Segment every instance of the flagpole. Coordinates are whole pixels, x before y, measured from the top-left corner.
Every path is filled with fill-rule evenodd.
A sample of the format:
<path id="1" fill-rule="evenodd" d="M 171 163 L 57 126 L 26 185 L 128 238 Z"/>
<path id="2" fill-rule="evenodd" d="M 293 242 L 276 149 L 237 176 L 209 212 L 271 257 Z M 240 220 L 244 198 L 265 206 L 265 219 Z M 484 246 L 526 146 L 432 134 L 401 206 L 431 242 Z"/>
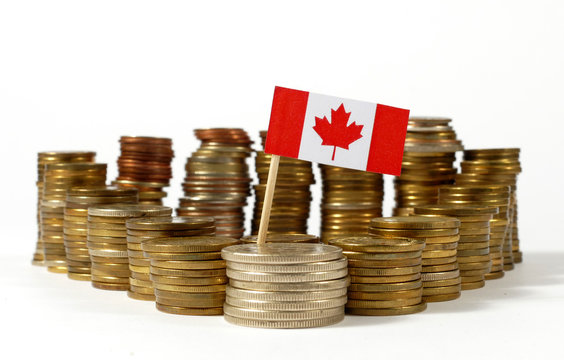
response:
<path id="1" fill-rule="evenodd" d="M 272 154 L 271 159 L 263 204 L 260 223 L 257 240 L 257 243 L 259 246 L 264 244 L 265 242 L 268 229 L 270 214 L 277 176 L 279 164 L 280 156 Z"/>

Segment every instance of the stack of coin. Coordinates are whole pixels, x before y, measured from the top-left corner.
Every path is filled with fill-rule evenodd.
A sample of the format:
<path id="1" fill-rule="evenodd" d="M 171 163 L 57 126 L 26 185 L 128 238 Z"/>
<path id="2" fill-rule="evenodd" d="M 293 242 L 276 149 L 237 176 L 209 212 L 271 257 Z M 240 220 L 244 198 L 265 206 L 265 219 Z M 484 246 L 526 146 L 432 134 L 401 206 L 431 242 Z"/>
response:
<path id="1" fill-rule="evenodd" d="M 484 149 L 468 150 L 464 152 L 464 159 L 461 163 L 461 174 L 456 175 L 456 185 L 473 184 L 487 184 L 506 185 L 511 187 L 511 201 L 509 219 L 510 221 L 508 234 L 505 238 L 503 249 L 504 265 L 504 270 L 509 270 L 513 269 L 513 262 L 518 263 L 522 261 L 522 252 L 520 251 L 519 244 L 517 218 L 517 176 L 521 171 L 521 167 L 519 159 L 520 152 L 520 148 L 507 148 L 503 149 Z"/>
<path id="2" fill-rule="evenodd" d="M 40 212 L 41 202 L 43 195 L 43 189 L 45 165 L 51 163 L 91 163 L 95 161 L 96 152 L 86 151 L 78 151 L 74 152 L 64 151 L 49 151 L 47 152 L 39 152 L 37 157 L 38 175 L 36 184 L 37 186 L 37 221 L 38 237 L 36 245 L 36 249 L 32 261 L 32 265 L 43 266 L 44 264 L 44 252 L 43 241 L 41 237 L 41 231 Z"/>
<path id="3" fill-rule="evenodd" d="M 439 205 L 430 205 L 414 208 L 415 215 L 430 216 L 449 216 L 458 218 L 460 221 L 459 240 L 456 254 L 461 278 L 461 290 L 470 290 L 480 288 L 485 285 L 485 279 L 484 275 L 490 272 L 491 268 L 491 261 L 489 252 L 490 226 L 490 222 L 494 215 L 499 212 L 497 208 L 471 205 L 463 205 L 465 206 L 446 204 Z"/>
<path id="4" fill-rule="evenodd" d="M 230 237 L 239 238 L 243 235 L 245 218 L 244 211 L 251 181 L 246 160 L 252 152 L 251 146 L 252 142 L 245 131 L 241 129 L 195 129 L 195 136 L 203 142 L 199 148 L 188 158 L 186 166 L 186 177 L 183 184 L 184 197 L 180 199 L 180 205 L 176 212 L 178 216 L 209 216 L 214 217 L 216 224 L 216 234 Z"/>
<path id="5" fill-rule="evenodd" d="M 439 189 L 439 204 L 476 205 L 497 207 L 499 211 L 490 222 L 490 241 L 489 245 L 492 264 L 490 272 L 485 275 L 486 280 L 497 279 L 504 276 L 503 267 L 503 257 L 502 250 L 509 223 L 510 187 L 502 185 L 466 185 L 462 186 L 444 186 Z"/>
<path id="6" fill-rule="evenodd" d="M 227 237 L 195 236 L 197 237 L 162 238 L 151 240 L 143 241 L 141 245 L 144 255 L 150 259 L 150 278 L 152 282 L 156 299 L 156 306 L 158 310 L 168 313 L 184 315 L 220 315 L 224 312 L 222 308 L 225 297 L 225 290 L 227 281 L 225 261 L 221 259 L 221 250 L 227 246 L 238 244 L 239 240 Z"/>
<path id="7" fill-rule="evenodd" d="M 120 145 L 121 153 L 117 161 L 118 165 L 118 176 L 114 184 L 124 187 L 133 187 L 139 190 L 139 204 L 162 205 L 162 200 L 167 194 L 162 189 L 168 186 L 172 176 L 171 163 L 174 153 L 172 149 L 172 140 L 168 138 L 145 137 L 129 136 L 122 136 L 120 139 Z"/>
<path id="8" fill-rule="evenodd" d="M 66 193 L 69 188 L 75 187 L 102 186 L 106 180 L 106 164 L 84 163 L 53 163 L 45 165 L 45 169 L 43 189 L 43 194 L 40 211 L 41 215 L 41 226 L 45 264 L 50 272 L 67 273 L 66 256 L 63 234 L 64 211 L 66 199 Z"/>
<path id="9" fill-rule="evenodd" d="M 401 176 L 394 178 L 396 207 L 394 209 L 394 215 L 408 215 L 413 212 L 413 207 L 417 206 L 437 203 L 438 197 L 438 187 L 443 184 L 453 184 L 456 171 L 452 164 L 455 160 L 455 152 L 463 149 L 461 141 L 456 139 L 456 133 L 450 125 L 451 119 L 444 118 L 413 117 L 409 119 L 405 144 Z"/>
<path id="10" fill-rule="evenodd" d="M 389 239 L 369 236 L 332 239 L 329 243 L 342 248 L 344 255 L 348 258 L 351 283 L 348 289 L 348 301 L 346 307 L 347 314 L 377 316 L 413 314 L 425 310 L 427 306 L 422 298 L 421 263 L 421 257 L 425 244 L 422 240 L 402 238 Z"/>
<path id="11" fill-rule="evenodd" d="M 271 233 L 266 236 L 265 242 L 270 243 L 320 243 L 320 238 L 314 235 L 302 234 L 287 234 Z M 241 243 L 257 243 L 258 235 L 251 235 L 249 236 L 245 236 L 241 238 Z"/>
<path id="12" fill-rule="evenodd" d="M 143 254 L 142 247 L 142 242 L 155 239 L 164 238 L 175 238 L 208 235 L 214 235 L 215 231 L 214 219 L 210 217 L 150 217 L 146 218 L 134 218 L 126 221 L 127 233 L 127 245 L 129 260 L 130 276 L 130 288 L 127 293 L 129 297 L 140 300 L 155 300 L 154 289 L 150 277 L 150 259 Z"/>
<path id="13" fill-rule="evenodd" d="M 270 328 L 300 328 L 326 326 L 340 322 L 344 317 L 344 306 L 347 300 L 346 294 L 349 281 L 347 274 L 347 261 L 339 247 L 322 244 L 300 243 L 267 243 L 262 245 L 248 244 L 227 247 L 222 250 L 222 256 L 227 262 L 227 274 L 229 281 L 224 308 L 225 318 L 230 323 L 244 326 Z"/>
<path id="14" fill-rule="evenodd" d="M 310 189 L 310 185 L 315 183 L 312 168 L 311 162 L 285 157 L 280 157 L 279 167 L 273 199 L 268 230 L 269 233 L 289 233 L 300 234 L 307 233 L 307 225 L 312 197 Z M 271 155 L 258 150 L 255 165 L 259 183 L 254 188 L 256 197 L 251 232 L 257 234 L 259 228 L 270 165 Z M 266 136 L 266 132 L 260 132 L 261 136 Z"/>
<path id="15" fill-rule="evenodd" d="M 127 243 L 126 219 L 144 217 L 170 217 L 172 213 L 172 208 L 157 205 L 121 204 L 112 205 L 99 205 L 88 208 L 88 221 L 87 244 L 91 262 L 91 279 L 93 287 L 105 290 L 120 290 L 125 291 L 130 289 L 130 274 Z"/>
<path id="16" fill-rule="evenodd" d="M 320 165 L 323 184 L 321 206 L 321 237 L 323 242 L 327 243 L 330 238 L 345 237 L 357 235 L 365 235 L 371 218 L 382 216 L 382 204 L 384 192 L 383 187 L 383 178 L 381 174 L 324 165 Z"/>
<path id="17" fill-rule="evenodd" d="M 66 202 L 64 212 L 64 241 L 68 271 L 68 278 L 76 280 L 82 280 L 91 281 L 90 275 L 91 263 L 87 245 L 88 213 L 88 208 L 92 206 L 120 203 L 126 203 L 133 204 L 137 203 L 138 199 L 137 189 L 122 189 L 111 186 L 100 186 L 102 187 L 80 188 L 72 188 L 67 191 Z"/>
<path id="18" fill-rule="evenodd" d="M 460 297 L 461 287 L 461 280 L 457 260 L 457 250 L 460 222 L 457 218 L 442 216 L 433 217 L 413 216 L 403 217 L 388 217 L 372 219 L 369 230 L 370 235 L 386 238 L 406 238 L 417 239 L 425 242 L 425 247 L 422 254 L 422 263 L 423 299 L 427 302 L 434 302 L 454 300 Z"/>

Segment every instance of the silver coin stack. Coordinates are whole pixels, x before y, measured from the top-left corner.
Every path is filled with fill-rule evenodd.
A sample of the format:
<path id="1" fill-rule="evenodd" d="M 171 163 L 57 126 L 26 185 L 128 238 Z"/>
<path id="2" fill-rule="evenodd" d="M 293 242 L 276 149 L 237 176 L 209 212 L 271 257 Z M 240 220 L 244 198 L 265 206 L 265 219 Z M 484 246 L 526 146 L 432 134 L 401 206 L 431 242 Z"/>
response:
<path id="1" fill-rule="evenodd" d="M 262 245 L 246 244 L 227 247 L 222 250 L 222 257 L 226 260 L 229 283 L 226 290 L 226 298 L 224 306 L 224 316 L 227 322 L 243 326 L 267 328 L 307 328 L 331 325 L 342 321 L 344 317 L 344 306 L 347 301 L 347 288 L 350 281 L 348 276 L 347 261 L 339 247 L 322 244 L 304 243 L 267 243 Z"/>

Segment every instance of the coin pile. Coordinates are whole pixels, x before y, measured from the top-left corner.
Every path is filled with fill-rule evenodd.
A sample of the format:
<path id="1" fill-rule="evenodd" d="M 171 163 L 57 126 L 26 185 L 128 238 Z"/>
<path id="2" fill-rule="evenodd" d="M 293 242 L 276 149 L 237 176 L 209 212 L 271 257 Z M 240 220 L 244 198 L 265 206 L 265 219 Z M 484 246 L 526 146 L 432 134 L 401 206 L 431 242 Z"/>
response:
<path id="1" fill-rule="evenodd" d="M 266 236 L 265 242 L 270 243 L 320 243 L 320 238 L 314 235 L 302 234 L 287 234 L 271 233 Z M 241 238 L 241 242 L 246 244 L 249 243 L 257 243 L 258 235 L 251 235 L 249 236 L 245 236 Z"/>
<path id="2" fill-rule="evenodd" d="M 120 290 L 125 291 L 130 289 L 130 274 L 127 243 L 126 219 L 144 217 L 170 217 L 172 213 L 172 208 L 157 205 L 123 204 L 111 204 L 88 207 L 88 220 L 87 245 L 91 263 L 91 279 L 93 287 L 105 290 Z"/>
<path id="3" fill-rule="evenodd" d="M 508 234 L 505 238 L 503 249 L 504 266 L 504 270 L 509 270 L 513 269 L 513 263 L 518 263 L 522 261 L 522 252 L 520 251 L 519 244 L 517 218 L 517 176 L 521 171 L 521 167 L 519 159 L 520 152 L 520 148 L 507 148 L 503 149 L 484 149 L 468 150 L 464 152 L 464 159 L 461 163 L 461 174 L 456 175 L 456 185 L 473 184 L 487 184 L 506 185 L 511 187 L 511 201 L 509 219 L 510 221 Z"/>
<path id="4" fill-rule="evenodd" d="M 486 280 L 497 279 L 504 276 L 503 267 L 503 255 L 502 250 L 509 223 L 510 186 L 501 185 L 466 185 L 462 186 L 444 186 L 439 189 L 439 204 L 471 205 L 488 206 L 497 207 L 499 211 L 490 222 L 490 241 L 489 246 L 490 252 L 490 256 L 492 263 L 490 272 L 485 275 Z"/>
<path id="5" fill-rule="evenodd" d="M 221 259 L 221 250 L 227 246 L 238 244 L 239 240 L 226 237 L 197 236 L 193 237 L 165 238 L 143 241 L 141 245 L 145 257 L 150 258 L 150 278 L 154 288 L 157 309 L 163 312 L 182 315 L 220 315 L 224 312 L 222 307 L 225 299 L 225 290 L 227 282 L 225 261 Z"/>
<path id="6" fill-rule="evenodd" d="M 44 264 L 44 252 L 43 241 L 41 235 L 41 221 L 40 217 L 41 207 L 41 203 L 43 195 L 43 190 L 45 166 L 46 164 L 57 163 L 94 163 L 96 152 L 86 151 L 77 151 L 73 152 L 65 151 L 49 151 L 47 152 L 39 152 L 37 156 L 38 177 L 36 182 L 38 198 L 37 199 L 37 221 L 38 237 L 36 245 L 36 249 L 32 261 L 32 265 L 43 266 Z"/>
<path id="7" fill-rule="evenodd" d="M 86 163 L 54 163 L 45 165 L 45 169 L 43 189 L 43 194 L 40 211 L 41 217 L 41 234 L 43 242 L 45 264 L 50 272 L 67 273 L 66 255 L 63 234 L 64 224 L 64 213 L 66 198 L 66 193 L 69 188 L 76 187 L 100 186 L 105 184 L 106 178 L 106 164 Z"/>
<path id="8" fill-rule="evenodd" d="M 396 208 L 395 206 L 393 215 L 408 215 L 412 213 L 415 206 L 438 203 L 438 186 L 445 184 L 452 184 L 457 170 L 453 166 L 455 159 L 455 152 L 463 149 L 461 141 L 456 139 L 456 133 L 450 125 L 451 119 L 445 118 L 413 117 L 409 119 L 402 163 L 402 171 L 401 176 L 394 178 Z"/>
<path id="9" fill-rule="evenodd" d="M 380 316 L 410 314 L 420 312 L 426 309 L 426 302 L 422 299 L 421 262 L 421 255 L 425 244 L 422 240 L 402 238 L 389 239 L 369 236 L 362 237 L 350 237 L 329 240 L 329 243 L 343 249 L 343 254 L 348 258 L 351 283 L 348 289 L 348 301 L 346 305 L 346 314 L 357 315 Z"/>
<path id="10" fill-rule="evenodd" d="M 460 220 L 459 238 L 457 250 L 456 254 L 461 278 L 461 290 L 470 290 L 480 288 L 485 285 L 485 274 L 489 273 L 491 269 L 491 261 L 489 251 L 490 229 L 490 222 L 494 215 L 498 213 L 498 209 L 494 207 L 490 207 L 470 205 L 459 206 L 461 205 L 442 204 L 440 205 L 430 205 L 414 208 L 415 215 L 430 216 L 446 216 L 455 217 Z"/>
<path id="11" fill-rule="evenodd" d="M 346 294 L 349 281 L 347 274 L 347 261 L 339 247 L 322 244 L 300 243 L 267 243 L 262 245 L 246 244 L 227 247 L 222 250 L 222 256 L 227 262 L 227 276 L 229 277 L 224 308 L 225 318 L 228 322 L 243 326 L 269 328 L 301 328 L 325 326 L 340 322 L 344 317 L 344 306 L 347 300 Z"/>
<path id="12" fill-rule="evenodd" d="M 139 204 L 162 205 L 162 200 L 167 194 L 162 189 L 169 186 L 172 175 L 171 162 L 174 155 L 172 148 L 172 140 L 168 138 L 125 136 L 120 137 L 120 147 L 121 153 L 117 161 L 118 167 L 118 177 L 113 183 L 122 187 L 133 187 L 139 189 Z"/>
<path id="13" fill-rule="evenodd" d="M 91 263 L 87 245 L 88 215 L 88 208 L 97 205 L 103 205 L 115 203 L 128 203 L 133 204 L 137 203 L 138 195 L 136 189 L 122 189 L 111 186 L 99 186 L 101 187 L 72 188 L 67 191 L 66 202 L 64 212 L 63 233 L 64 243 L 66 255 L 66 259 L 68 271 L 67 275 L 70 279 L 90 281 Z"/>
<path id="14" fill-rule="evenodd" d="M 245 218 L 244 211 L 251 181 L 246 160 L 250 155 L 252 151 L 250 146 L 252 142 L 245 131 L 241 129 L 195 129 L 195 136 L 202 141 L 198 150 L 189 157 L 186 164 L 186 177 L 183 183 L 184 197 L 180 199 L 177 215 L 182 216 L 214 216 L 217 235 L 239 238 L 243 235 Z"/>
<path id="15" fill-rule="evenodd" d="M 321 240 L 326 243 L 333 238 L 360 235 L 365 235 L 371 218 L 382 216 L 382 203 L 384 194 L 383 185 L 383 178 L 381 174 L 324 165 L 320 165 L 323 185 L 322 189 L 321 212 Z"/>
<path id="16" fill-rule="evenodd" d="M 309 186 L 315 183 L 311 162 L 285 157 L 280 157 L 278 172 L 271 210 L 268 233 L 285 233 L 302 234 L 307 233 L 307 225 L 312 197 Z M 259 228 L 271 159 L 271 155 L 258 150 L 255 165 L 259 183 L 254 185 L 255 197 L 255 203 L 251 234 L 257 234 Z M 266 132 L 260 132 L 261 136 L 266 136 Z"/>
<path id="17" fill-rule="evenodd" d="M 127 295 L 133 299 L 155 301 L 153 285 L 150 278 L 150 259 L 143 254 L 142 247 L 142 242 L 155 239 L 166 238 L 185 238 L 193 236 L 210 235 L 214 235 L 215 231 L 214 219 L 210 217 L 166 217 L 157 217 L 134 218 L 126 221 L 127 235 L 127 248 L 129 259 L 130 279 L 130 288 Z"/>

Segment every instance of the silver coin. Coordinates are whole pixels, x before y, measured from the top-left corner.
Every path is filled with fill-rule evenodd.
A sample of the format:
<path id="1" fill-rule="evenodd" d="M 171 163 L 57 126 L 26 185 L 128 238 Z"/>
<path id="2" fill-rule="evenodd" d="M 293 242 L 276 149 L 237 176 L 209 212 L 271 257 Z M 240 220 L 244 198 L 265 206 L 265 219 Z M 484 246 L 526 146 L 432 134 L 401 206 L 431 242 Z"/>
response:
<path id="1" fill-rule="evenodd" d="M 222 256 L 225 260 L 243 263 L 262 264 L 296 264 L 314 262 L 323 262 L 342 258 L 342 250 L 338 247 L 329 245 L 309 243 L 267 243 L 262 245 L 252 244 L 246 244 L 230 246 L 222 249 Z"/>
<path id="2" fill-rule="evenodd" d="M 234 270 L 250 272 L 282 273 L 296 273 L 319 272 L 332 271 L 342 269 L 347 267 L 347 260 L 344 256 L 343 258 L 336 260 L 324 262 L 319 262 L 300 264 L 281 265 L 259 264 L 242 263 L 231 261 L 227 261 L 227 267 Z"/>
<path id="3" fill-rule="evenodd" d="M 302 311 L 280 311 L 276 310 L 272 311 L 264 310 L 251 309 L 235 307 L 226 303 L 224 305 L 224 313 L 228 315 L 240 318 L 259 320 L 293 321 L 300 320 L 307 320 L 324 318 L 328 317 L 337 316 L 344 313 L 344 306 L 341 306 L 333 308 Z"/>
<path id="4" fill-rule="evenodd" d="M 268 291 L 260 291 L 239 289 L 229 286 L 226 289 L 226 294 L 231 297 L 250 300 L 271 301 L 303 301 L 320 300 L 334 298 L 346 295 L 348 288 L 344 287 L 337 289 L 321 291 L 284 292 Z"/>
<path id="5" fill-rule="evenodd" d="M 340 306 L 344 306 L 347 302 L 347 295 L 340 297 L 320 300 L 298 301 L 293 302 L 281 301 L 268 301 L 244 299 L 236 298 L 227 296 L 225 302 L 230 305 L 237 307 L 250 309 L 274 311 L 301 311 L 316 310 L 334 308 Z"/>
<path id="6" fill-rule="evenodd" d="M 295 283 L 264 283 L 249 281 L 242 281 L 235 279 L 230 279 L 229 283 L 232 287 L 240 289 L 259 291 L 272 291 L 291 292 L 314 291 L 334 290 L 348 287 L 350 284 L 350 279 L 348 276 L 340 279 L 324 281 Z"/>
<path id="7" fill-rule="evenodd" d="M 322 272 L 300 273 L 276 273 L 254 272 L 247 272 L 235 270 L 227 268 L 226 272 L 228 277 L 231 279 L 246 281 L 281 283 L 293 283 L 310 282 L 323 281 L 337 279 L 347 276 L 348 272 L 347 268 L 332 271 Z"/>
<path id="8" fill-rule="evenodd" d="M 253 319 L 239 318 L 225 314 L 224 318 L 226 321 L 235 325 L 250 327 L 282 329 L 299 328 L 309 328 L 326 326 L 335 324 L 341 322 L 344 318 L 344 314 L 330 317 L 309 320 L 285 321 L 254 320 Z"/>

